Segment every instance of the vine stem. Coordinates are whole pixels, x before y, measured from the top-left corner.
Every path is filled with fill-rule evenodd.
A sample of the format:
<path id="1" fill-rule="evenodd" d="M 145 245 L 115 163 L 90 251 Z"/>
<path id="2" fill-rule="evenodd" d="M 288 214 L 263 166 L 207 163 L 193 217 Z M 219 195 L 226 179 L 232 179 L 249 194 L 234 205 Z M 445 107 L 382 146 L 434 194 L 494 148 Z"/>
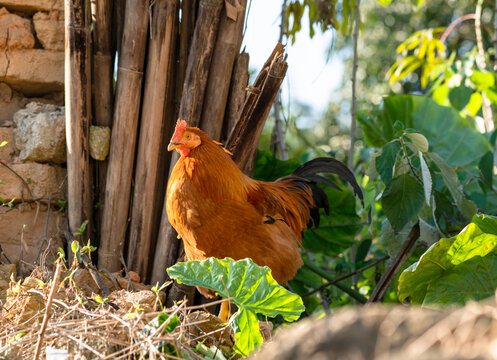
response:
<path id="1" fill-rule="evenodd" d="M 329 286 L 334 285 L 340 281 L 341 281 L 356 275 L 370 268 L 375 266 L 384 261 L 390 258 L 388 255 L 386 255 L 367 265 L 357 270 L 328 282 L 315 289 L 308 292 L 300 295 L 302 297 L 310 296 L 311 295 L 324 289 Z"/>
<path id="2" fill-rule="evenodd" d="M 355 290 L 348 287 L 338 282 L 332 284 L 346 293 L 355 300 L 362 304 L 364 304 L 369 300 L 361 294 Z M 335 280 L 332 276 L 315 264 L 309 260 L 304 258 L 303 261 L 305 266 L 312 271 L 318 275 L 331 282 Z"/>

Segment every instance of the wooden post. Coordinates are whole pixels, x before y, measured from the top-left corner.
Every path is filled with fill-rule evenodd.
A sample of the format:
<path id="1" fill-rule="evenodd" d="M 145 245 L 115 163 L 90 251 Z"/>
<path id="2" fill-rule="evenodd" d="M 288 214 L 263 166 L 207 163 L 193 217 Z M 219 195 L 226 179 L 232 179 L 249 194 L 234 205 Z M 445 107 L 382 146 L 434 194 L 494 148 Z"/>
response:
<path id="1" fill-rule="evenodd" d="M 283 44 L 277 44 L 271 55 L 261 70 L 252 87 L 249 87 L 249 93 L 244 104 L 240 119 L 231 133 L 227 143 L 227 149 L 233 153 L 232 158 L 243 171 L 248 174 L 252 174 L 258 141 L 268 115 L 277 93 L 286 74 L 288 65 L 285 60 Z"/>
<path id="2" fill-rule="evenodd" d="M 113 101 L 114 94 L 113 83 L 114 59 L 114 43 L 112 40 L 113 1 L 109 0 L 100 0 L 92 3 L 93 32 L 93 67 L 94 79 L 93 97 L 95 113 L 94 121 L 95 125 L 110 127 L 112 123 Z M 105 185 L 108 160 L 95 162 L 96 171 L 95 182 L 96 182 L 95 195 L 96 201 L 103 203 L 105 195 Z M 102 207 L 99 207 L 95 219 L 97 231 L 100 229 L 102 217 Z"/>
<path id="3" fill-rule="evenodd" d="M 118 79 L 116 89 L 109 159 L 106 181 L 106 186 L 99 253 L 99 266 L 110 271 L 117 271 L 121 268 L 120 254 L 123 250 L 123 243 L 126 233 L 133 167 L 137 135 L 137 130 L 141 99 L 142 83 L 148 26 L 149 2 L 141 0 L 126 0 L 123 38 L 118 62 Z"/>
<path id="4" fill-rule="evenodd" d="M 237 56 L 234 67 L 231 82 L 230 91 L 227 103 L 223 133 L 223 139 L 227 139 L 238 121 L 240 117 L 246 97 L 249 77 L 249 73 L 248 69 L 249 65 L 249 53 L 243 52 Z"/>
<path id="5" fill-rule="evenodd" d="M 243 29 L 245 13 L 245 0 L 240 0 L 238 4 L 238 0 L 230 0 L 225 3 L 225 7 L 221 17 L 213 58 L 209 72 L 209 75 L 202 114 L 201 127 L 208 136 L 215 140 L 220 140 L 227 101 L 235 57 L 239 52 L 242 40 Z"/>
<path id="6" fill-rule="evenodd" d="M 152 246 L 155 250 L 155 241 L 159 227 L 160 216 L 166 187 L 165 174 L 165 167 L 169 168 L 166 146 L 167 146 L 166 129 L 172 128 L 175 122 L 170 111 L 166 111 L 166 106 L 174 104 L 170 98 L 173 93 L 170 87 L 174 87 L 175 53 L 177 32 L 178 0 L 157 0 L 152 9 L 153 14 L 152 18 L 151 37 L 149 44 L 143 105 L 141 118 L 140 133 L 134 188 L 134 197 L 131 222 L 127 264 L 129 269 L 136 271 L 143 280 L 147 278 Z"/>
<path id="7" fill-rule="evenodd" d="M 221 11 L 224 2 L 221 0 L 200 0 L 199 5 L 198 15 L 189 54 L 179 111 L 179 118 L 186 120 L 189 126 L 199 126 L 206 86 L 217 34 Z"/>
<path id="8" fill-rule="evenodd" d="M 176 100 L 178 108 L 181 101 L 182 92 L 185 76 L 188 59 L 188 53 L 190 49 L 192 39 L 195 26 L 196 13 L 198 2 L 198 0 L 181 0 L 181 25 L 179 53 L 179 57 L 177 75 L 177 100 Z"/>
<path id="9" fill-rule="evenodd" d="M 188 60 L 178 117 L 186 120 L 189 126 L 195 126 L 199 125 L 210 66 L 216 38 L 221 11 L 224 2 L 220 0 L 200 0 L 198 14 Z M 167 275 L 165 269 L 176 262 L 176 257 L 172 263 L 170 259 L 176 256 L 180 241 L 168 221 L 166 211 L 162 212 L 161 223 L 155 252 L 151 278 L 152 283 L 163 282 Z M 176 152 L 172 156 L 170 170 L 178 158 Z"/>
<path id="10" fill-rule="evenodd" d="M 74 233 L 84 221 L 88 221 L 87 231 L 84 235 L 86 239 L 92 232 L 92 197 L 93 193 L 91 171 L 89 156 L 89 128 L 91 120 L 91 74 L 90 51 L 90 7 L 89 0 L 65 0 L 65 94 L 67 157 L 68 183 L 68 206 L 69 232 Z"/>

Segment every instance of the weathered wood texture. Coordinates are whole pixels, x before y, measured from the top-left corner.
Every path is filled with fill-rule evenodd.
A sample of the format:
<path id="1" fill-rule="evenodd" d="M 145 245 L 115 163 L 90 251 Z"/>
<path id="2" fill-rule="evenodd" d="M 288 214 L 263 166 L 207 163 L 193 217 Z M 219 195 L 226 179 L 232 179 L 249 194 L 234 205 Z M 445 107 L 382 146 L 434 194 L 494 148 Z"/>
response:
<path id="1" fill-rule="evenodd" d="M 185 76 L 188 58 L 188 53 L 190 49 L 192 39 L 195 26 L 195 22 L 198 3 L 198 0 L 181 0 L 181 27 L 179 45 L 178 67 L 177 72 L 177 84 L 176 101 L 178 109 L 181 101 L 182 92 Z"/>
<path id="2" fill-rule="evenodd" d="M 188 58 L 179 111 L 179 118 L 186 120 L 189 126 L 199 126 L 207 81 L 216 39 L 223 1 L 221 0 L 199 0 L 198 16 L 196 20 L 195 28 Z"/>
<path id="3" fill-rule="evenodd" d="M 192 41 L 188 58 L 180 105 L 178 117 L 187 121 L 189 126 L 199 126 L 210 65 L 215 44 L 222 7 L 224 2 L 220 0 L 200 0 L 198 12 Z M 175 263 L 177 259 L 171 262 L 172 254 L 178 251 L 179 241 L 167 218 L 167 213 L 163 211 L 161 219 L 160 228 L 155 251 L 151 279 L 152 283 L 165 281 L 167 275 L 165 269 Z M 175 151 L 171 159 L 170 171 L 178 159 L 178 155 Z"/>
<path id="4" fill-rule="evenodd" d="M 89 0 L 65 0 L 65 83 L 66 125 L 68 184 L 68 205 L 69 229 L 72 233 L 77 230 L 84 221 L 88 221 L 86 237 L 92 234 L 92 201 L 93 195 L 92 178 L 89 154 L 89 128 L 91 121 L 91 73 L 90 50 L 90 7 Z"/>
<path id="5" fill-rule="evenodd" d="M 236 56 L 239 52 L 242 40 L 243 29 L 245 13 L 246 0 L 228 0 L 225 4 L 220 21 L 218 33 L 213 56 L 211 63 L 203 107 L 201 123 L 201 127 L 208 136 L 215 140 L 220 140 L 221 135 L 233 68 Z"/>
<path id="6" fill-rule="evenodd" d="M 164 168 L 169 169 L 166 146 L 167 146 L 166 130 L 174 126 L 172 117 L 174 113 L 165 108 L 172 105 L 171 96 L 171 87 L 174 87 L 175 53 L 178 26 L 177 25 L 179 0 L 157 0 L 152 8 L 152 17 L 151 36 L 148 50 L 144 96 L 141 118 L 138 152 L 135 175 L 133 200 L 127 263 L 129 269 L 137 272 L 142 279 L 147 279 L 152 247 L 154 248 L 158 230 L 164 196 L 167 183 L 164 178 L 168 175 Z"/>
<path id="7" fill-rule="evenodd" d="M 109 164 L 107 173 L 100 246 L 99 251 L 99 266 L 110 271 L 118 271 L 121 265 L 120 255 L 125 237 L 128 220 L 128 213 L 137 134 L 137 130 L 141 99 L 143 71 L 147 38 L 149 6 L 148 2 L 140 0 L 127 0 L 126 4 L 123 36 L 118 66 L 118 73 L 109 158 Z"/>
<path id="8" fill-rule="evenodd" d="M 113 17 L 113 4 L 112 0 L 100 0 L 92 2 L 93 38 L 93 84 L 94 124 L 100 126 L 105 126 L 110 127 L 112 123 L 113 101 L 113 77 L 115 48 L 113 40 L 113 31 L 112 27 Z M 108 165 L 108 159 L 95 162 L 95 202 L 104 202 L 106 174 Z M 95 218 L 95 227 L 99 230 L 101 225 L 102 217 L 102 207 L 99 207 Z"/>
<path id="9" fill-rule="evenodd" d="M 243 52 L 237 56 L 234 66 L 229 95 L 227 102 L 223 132 L 223 140 L 228 138 L 231 132 L 240 118 L 241 113 L 246 98 L 249 75 L 249 53 Z"/>
<path id="10" fill-rule="evenodd" d="M 255 156 L 259 138 L 272 105 L 282 82 L 286 74 L 288 65 L 285 60 L 284 49 L 283 44 L 277 44 L 271 55 L 259 73 L 255 81 L 253 86 L 249 87 L 248 94 L 239 120 L 231 133 L 226 146 L 228 150 L 232 152 L 232 158 L 243 171 L 248 174 L 252 174 L 255 161 Z"/>
<path id="11" fill-rule="evenodd" d="M 125 0 L 118 0 L 113 2 L 113 14 L 112 29 L 113 27 L 112 37 L 113 45 L 119 55 L 121 52 L 121 47 L 124 28 L 124 22 L 126 2 Z"/>

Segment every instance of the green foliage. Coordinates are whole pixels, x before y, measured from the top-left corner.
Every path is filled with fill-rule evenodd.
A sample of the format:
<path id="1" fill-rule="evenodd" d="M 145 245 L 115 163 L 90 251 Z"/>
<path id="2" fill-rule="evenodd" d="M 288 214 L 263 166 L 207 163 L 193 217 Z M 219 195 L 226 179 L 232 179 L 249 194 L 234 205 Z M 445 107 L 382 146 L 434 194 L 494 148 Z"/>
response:
<path id="1" fill-rule="evenodd" d="M 215 291 L 224 298 L 231 298 L 233 303 L 239 307 L 239 313 L 235 320 L 235 334 L 236 340 L 235 349 L 240 354 L 246 356 L 262 344 L 262 337 L 260 333 L 256 314 L 261 314 L 270 317 L 281 315 L 285 321 L 296 321 L 304 310 L 302 299 L 297 295 L 290 292 L 276 283 L 271 274 L 271 270 L 267 267 L 261 267 L 255 264 L 251 259 L 247 259 L 235 261 L 229 258 L 222 259 L 209 258 L 202 261 L 193 261 L 178 263 L 167 269 L 169 276 L 177 281 L 188 285 L 205 287 Z"/>
<path id="2" fill-rule="evenodd" d="M 322 253 L 331 256 L 337 256 L 345 250 L 349 248 L 354 242 L 354 238 L 361 226 L 360 219 L 356 212 L 356 199 L 352 192 L 343 186 L 341 191 L 329 187 L 324 189 L 330 204 L 330 213 L 328 217 L 323 210 L 320 210 L 320 223 L 318 228 L 312 228 L 305 231 L 303 238 L 303 245 L 306 250 L 317 253 Z"/>
<path id="3" fill-rule="evenodd" d="M 404 302 L 407 298 L 413 303 L 428 305 L 456 303 L 463 303 L 470 299 L 479 300 L 493 295 L 497 284 L 497 237 L 495 233 L 497 228 L 497 218 L 483 215 L 474 217 L 472 222 L 456 236 L 442 239 L 432 246 L 421 256 L 419 260 L 403 272 L 399 281 L 399 299 Z"/>
<path id="4" fill-rule="evenodd" d="M 273 181 L 281 177 L 289 175 L 300 166 L 300 162 L 298 160 L 292 159 L 285 161 L 280 160 L 276 158 L 275 154 L 268 150 L 258 150 L 254 173 L 253 178 L 258 180 L 267 181 Z"/>
<path id="5" fill-rule="evenodd" d="M 366 142 L 371 146 L 376 147 L 383 146 L 398 136 L 393 126 L 396 120 L 402 122 L 406 128 L 411 128 L 424 135 L 429 143 L 431 151 L 436 153 L 440 156 L 451 166 L 457 166 L 476 165 L 482 156 L 491 149 L 486 138 L 475 130 L 468 119 L 463 117 L 453 108 L 440 105 L 426 96 L 401 95 L 403 96 L 389 96 L 384 99 L 383 107 L 377 109 L 371 114 L 363 114 L 357 118 L 363 128 Z"/>
<path id="6" fill-rule="evenodd" d="M 296 33 L 302 29 L 302 18 L 306 9 L 308 10 L 309 24 L 309 31 L 311 39 L 315 33 L 314 26 L 318 25 L 322 32 L 332 28 L 338 28 L 338 20 L 336 16 L 336 10 L 337 0 L 327 1 L 303 0 L 294 0 L 289 2 L 286 9 L 286 24 L 291 24 L 291 27 L 287 25 L 287 36 L 291 38 L 292 44 L 295 42 Z M 344 8 L 350 9 L 350 5 L 354 2 L 350 0 L 343 0 Z"/>
<path id="7" fill-rule="evenodd" d="M 385 184 L 389 183 L 392 178 L 394 165 L 395 165 L 397 156 L 400 150 L 400 143 L 396 141 L 393 141 L 386 144 L 382 149 L 381 155 L 377 157 L 375 161 L 376 169 L 380 175 L 382 180 Z"/>
<path id="8" fill-rule="evenodd" d="M 446 46 L 436 37 L 445 29 L 442 27 L 433 29 L 429 29 L 417 31 L 409 37 L 401 44 L 397 47 L 396 52 L 405 55 L 394 63 L 387 73 L 387 77 L 390 78 L 390 84 L 403 79 L 421 67 L 421 77 L 420 79 L 422 87 L 426 87 L 428 83 L 431 74 L 437 65 L 441 64 L 445 59 L 445 54 Z"/>
<path id="9" fill-rule="evenodd" d="M 414 178 L 407 174 L 402 174 L 392 180 L 387 184 L 381 200 L 382 207 L 390 223 L 395 231 L 401 231 L 408 222 L 412 220 L 417 216 L 423 205 L 424 201 L 424 197 L 423 186 Z"/>

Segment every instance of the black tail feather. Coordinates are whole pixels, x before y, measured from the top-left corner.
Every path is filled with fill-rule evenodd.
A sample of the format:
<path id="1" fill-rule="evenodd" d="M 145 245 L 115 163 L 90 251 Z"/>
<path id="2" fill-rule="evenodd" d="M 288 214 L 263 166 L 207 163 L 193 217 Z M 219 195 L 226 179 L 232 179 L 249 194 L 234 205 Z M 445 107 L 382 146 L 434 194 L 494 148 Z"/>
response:
<path id="1" fill-rule="evenodd" d="M 333 173 L 339 175 L 350 183 L 355 193 L 359 198 L 363 206 L 364 206 L 363 194 L 361 189 L 355 178 L 354 174 L 341 162 L 332 158 L 317 158 L 302 165 L 293 172 L 294 175 L 306 178 L 316 182 L 321 182 L 325 179 L 327 184 L 335 188 L 339 188 L 334 183 L 318 175 L 316 173 Z"/>

